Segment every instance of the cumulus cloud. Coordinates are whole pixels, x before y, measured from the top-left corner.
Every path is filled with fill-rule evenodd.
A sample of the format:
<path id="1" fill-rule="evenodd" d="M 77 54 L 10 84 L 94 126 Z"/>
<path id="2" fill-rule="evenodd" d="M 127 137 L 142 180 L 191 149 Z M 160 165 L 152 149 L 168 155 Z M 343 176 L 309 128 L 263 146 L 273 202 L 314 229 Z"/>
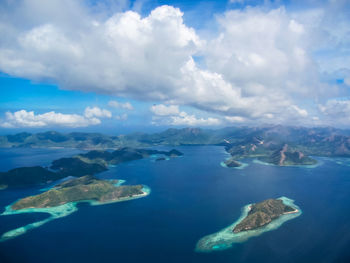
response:
<path id="1" fill-rule="evenodd" d="M 119 108 L 127 110 L 132 110 L 134 109 L 131 103 L 129 102 L 122 103 L 114 100 L 115 101 L 109 101 L 108 104 L 110 107 L 117 108 Z"/>
<path id="2" fill-rule="evenodd" d="M 189 114 L 183 111 L 180 111 L 178 105 L 166 105 L 160 104 L 151 106 L 150 111 L 154 114 L 153 119 L 154 124 L 170 125 L 179 126 L 216 126 L 221 124 L 221 119 L 211 117 L 207 118 L 198 118 L 193 114 Z"/>
<path id="3" fill-rule="evenodd" d="M 98 107 L 87 107 L 84 112 L 85 117 L 88 118 L 100 117 L 101 118 L 111 118 L 112 116 L 111 112 L 105 109 L 102 109 Z"/>
<path id="4" fill-rule="evenodd" d="M 78 127 L 83 127 L 100 124 L 101 122 L 100 118 L 111 118 L 111 113 L 105 110 L 101 110 L 100 108 L 96 107 L 91 108 L 87 106 L 84 116 L 76 114 L 69 114 L 57 113 L 53 111 L 41 114 L 35 114 L 34 111 L 30 111 L 22 110 L 14 112 L 6 112 L 4 120 L 0 122 L 0 126 L 4 128 L 8 128 L 29 127 L 33 128 L 44 127 L 56 126 L 71 127 L 75 128 Z"/>
<path id="5" fill-rule="evenodd" d="M 170 125 L 184 126 L 216 126 L 221 124 L 221 121 L 217 118 L 211 118 L 213 117 L 205 118 L 198 118 L 194 115 L 190 115 L 185 112 L 181 112 L 178 116 L 171 116 L 170 119 Z"/>
<path id="6" fill-rule="evenodd" d="M 201 38 L 195 30 L 185 24 L 181 10 L 170 6 L 157 7 L 144 17 L 134 11 L 124 11 L 118 7 L 114 13 L 99 11 L 93 12 L 79 1 L 60 0 L 42 1 L 24 0 L 20 2 L 5 1 L 0 4 L 0 33 L 3 37 L 0 42 L 0 71 L 16 76 L 37 80 L 50 79 L 65 89 L 90 91 L 148 101 L 155 101 L 175 105 L 186 105 L 228 118 L 232 121 L 247 120 L 259 121 L 272 120 L 287 122 L 309 117 L 302 100 L 316 101 L 323 96 L 335 96 L 337 91 L 328 85 L 320 82 L 319 64 L 325 65 L 321 59 L 316 60 L 312 54 L 319 49 L 330 46 L 335 50 L 345 50 L 350 42 L 347 32 L 349 21 L 338 14 L 341 10 L 341 1 L 329 1 L 328 6 L 290 13 L 283 7 L 274 9 L 254 7 L 228 11 L 217 16 L 218 32 Z M 175 124 L 189 120 L 201 120 L 192 115 L 180 116 L 180 110 L 174 106 L 157 105 L 151 110 L 156 116 L 172 112 Z M 129 110 L 133 108 L 131 104 L 111 101 L 108 106 Z M 349 62 L 331 62 L 333 68 L 350 68 Z M 92 110 L 87 113 L 97 117 L 108 117 L 108 113 Z M 200 67 L 192 57 L 199 55 L 204 59 Z M 339 27 L 334 26 L 331 14 L 338 21 Z M 208 118 L 201 121 L 216 122 Z M 332 26 L 337 29 L 330 33 Z"/>
<path id="7" fill-rule="evenodd" d="M 151 106 L 150 111 L 154 114 L 158 116 L 164 116 L 177 115 L 180 113 L 178 105 L 170 105 L 168 106 L 161 104 L 157 105 L 155 105 Z"/>

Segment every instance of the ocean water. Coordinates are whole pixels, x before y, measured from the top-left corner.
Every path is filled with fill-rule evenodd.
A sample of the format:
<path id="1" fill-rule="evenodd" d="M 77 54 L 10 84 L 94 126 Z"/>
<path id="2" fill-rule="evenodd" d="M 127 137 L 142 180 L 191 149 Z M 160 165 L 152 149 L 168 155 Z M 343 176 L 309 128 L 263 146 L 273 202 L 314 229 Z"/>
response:
<path id="1" fill-rule="evenodd" d="M 151 188 L 151 194 L 144 198 L 99 206 L 94 206 L 84 203 L 78 205 L 78 210 L 68 216 L 51 221 L 18 237 L 0 243 L 0 262 L 123 262 L 252 262 L 350 262 L 350 167 L 347 159 L 318 158 L 323 164 L 313 168 L 266 166 L 248 159 L 243 162 L 249 164 L 243 169 L 224 168 L 219 163 L 227 157 L 223 147 L 209 146 L 197 146 L 195 147 L 175 147 L 186 155 L 182 157 L 158 162 L 147 159 L 124 163 L 98 175 L 101 178 L 126 180 L 125 184 L 144 184 Z M 238 219 L 245 205 L 269 198 L 277 198 L 282 196 L 292 199 L 302 210 L 302 215 L 287 222 L 277 229 L 251 238 L 243 243 L 233 245 L 230 249 L 208 253 L 195 252 L 196 243 L 203 237 L 219 231 L 230 225 Z M 17 149 L 13 150 L 0 150 L 0 172 L 16 167 L 28 165 L 47 165 L 53 160 L 63 156 L 70 156 L 76 154 L 78 150 L 60 149 L 53 150 L 37 149 Z M 47 218 L 45 212 L 4 216 L 0 216 L 0 235 L 14 228 Z M 0 191 L 0 213 L 4 211 L 7 205 L 22 197 L 39 193 L 41 186 L 32 188 Z"/>

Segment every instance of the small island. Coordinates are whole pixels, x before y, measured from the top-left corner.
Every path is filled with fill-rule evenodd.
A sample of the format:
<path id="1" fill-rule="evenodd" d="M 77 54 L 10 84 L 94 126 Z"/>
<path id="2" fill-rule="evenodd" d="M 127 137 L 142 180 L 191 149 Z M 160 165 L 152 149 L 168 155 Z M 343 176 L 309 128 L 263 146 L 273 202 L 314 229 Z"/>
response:
<path id="1" fill-rule="evenodd" d="M 225 161 L 224 162 L 225 166 L 228 167 L 235 167 L 233 168 L 241 167 L 242 165 L 241 163 L 237 161 L 232 158 L 230 158 Z"/>
<path id="2" fill-rule="evenodd" d="M 297 213 L 299 211 L 287 205 L 285 205 L 281 199 L 269 199 L 264 201 L 250 206 L 250 210 L 246 218 L 245 218 L 238 224 L 234 227 L 233 232 L 238 233 L 244 231 L 253 230 L 260 227 L 264 226 L 270 223 L 275 219 L 285 214 L 293 213 Z"/>
<path id="3" fill-rule="evenodd" d="M 23 198 L 8 206 L 1 215 L 6 215 L 35 212 L 42 212 L 51 214 L 49 218 L 36 222 L 8 231 L 1 236 L 0 241 L 4 241 L 8 239 L 16 237 L 25 233 L 29 230 L 40 226 L 52 220 L 66 216 L 78 210 L 77 204 L 81 202 L 88 202 L 92 205 L 102 205 L 115 202 L 126 201 L 147 196 L 150 192 L 150 190 L 147 186 L 141 185 L 120 185 L 124 180 L 105 180 L 99 179 L 92 175 L 88 175 L 79 178 L 75 178 L 67 180 L 58 184 L 51 189 L 43 193 Z"/>
<path id="4" fill-rule="evenodd" d="M 301 215 L 302 211 L 298 206 L 294 204 L 294 200 L 285 197 L 281 197 L 277 199 L 269 199 L 259 203 L 246 205 L 242 210 L 242 213 L 238 220 L 231 225 L 213 234 L 207 235 L 199 240 L 196 246 L 196 252 L 209 252 L 228 249 L 236 243 L 243 243 L 252 237 L 261 235 L 265 232 L 277 229 L 284 223 Z"/>

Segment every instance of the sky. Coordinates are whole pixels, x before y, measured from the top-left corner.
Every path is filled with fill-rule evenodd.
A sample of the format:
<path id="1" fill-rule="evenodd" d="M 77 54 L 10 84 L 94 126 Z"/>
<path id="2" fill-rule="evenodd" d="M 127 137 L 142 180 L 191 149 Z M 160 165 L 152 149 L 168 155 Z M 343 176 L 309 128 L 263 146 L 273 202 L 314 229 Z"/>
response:
<path id="1" fill-rule="evenodd" d="M 350 129 L 350 2 L 346 0 L 317 1 L 313 0 L 266 1 L 250 0 L 202 1 L 128 0 L 1 0 L 0 8 L 0 134 L 24 131 L 55 130 L 69 131 L 74 130 L 120 133 L 134 131 L 155 131 L 168 127 L 199 127 L 212 128 L 247 125 L 253 126 L 277 124 L 299 126 L 331 126 Z"/>

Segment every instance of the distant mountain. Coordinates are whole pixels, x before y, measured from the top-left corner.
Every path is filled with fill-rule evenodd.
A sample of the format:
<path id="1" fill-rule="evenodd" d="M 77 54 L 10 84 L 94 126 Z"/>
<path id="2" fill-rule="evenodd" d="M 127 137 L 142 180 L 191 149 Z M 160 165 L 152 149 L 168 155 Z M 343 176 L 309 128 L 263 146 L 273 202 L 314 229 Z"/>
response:
<path id="1" fill-rule="evenodd" d="M 312 161 L 307 156 L 339 156 L 350 157 L 350 131 L 337 129 L 329 127 L 321 128 L 290 127 L 286 126 L 276 125 L 277 126 L 255 127 L 230 127 L 217 130 L 202 129 L 198 128 L 169 129 L 163 132 L 150 134 L 144 133 L 133 133 L 125 135 L 111 136 L 95 133 L 78 133 L 78 132 L 63 134 L 53 131 L 35 134 L 25 133 L 19 133 L 14 135 L 0 136 L 0 147 L 66 147 L 86 149 L 119 149 L 125 147 L 144 147 L 162 145 L 222 145 L 231 154 L 233 159 L 239 159 L 247 157 L 261 158 L 272 163 L 280 163 L 278 157 L 284 145 L 288 144 L 288 149 L 285 153 L 284 160 L 284 166 L 296 162 L 307 163 Z"/>

